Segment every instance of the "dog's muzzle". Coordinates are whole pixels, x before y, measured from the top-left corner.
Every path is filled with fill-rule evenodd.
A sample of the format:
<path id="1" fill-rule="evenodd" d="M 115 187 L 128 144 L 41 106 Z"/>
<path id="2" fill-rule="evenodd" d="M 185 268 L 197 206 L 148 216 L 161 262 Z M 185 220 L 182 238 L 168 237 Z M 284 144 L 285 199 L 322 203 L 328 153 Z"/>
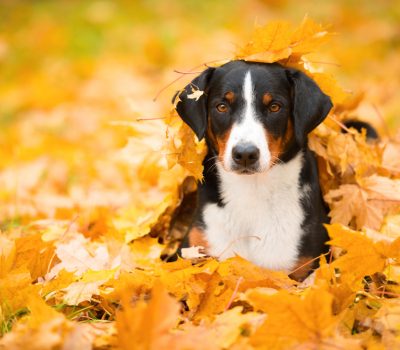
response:
<path id="1" fill-rule="evenodd" d="M 254 144 L 248 143 L 241 143 L 232 148 L 232 152 L 233 168 L 234 171 L 243 174 L 249 174 L 253 173 L 257 171 L 259 166 L 260 150 Z"/>

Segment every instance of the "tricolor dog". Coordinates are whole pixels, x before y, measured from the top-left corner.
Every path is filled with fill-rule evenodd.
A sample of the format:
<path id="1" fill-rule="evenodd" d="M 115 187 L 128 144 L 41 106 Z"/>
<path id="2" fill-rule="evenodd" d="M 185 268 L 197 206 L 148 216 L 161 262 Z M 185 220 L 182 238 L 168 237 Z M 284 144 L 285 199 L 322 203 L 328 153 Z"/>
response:
<path id="1" fill-rule="evenodd" d="M 318 262 L 316 257 L 328 251 L 328 236 L 323 224 L 327 222 L 327 209 L 321 194 L 316 159 L 307 146 L 307 135 L 324 120 L 332 107 L 331 99 L 324 94 L 315 82 L 300 71 L 276 64 L 254 63 L 239 61 L 232 61 L 218 68 L 208 68 L 190 83 L 180 94 L 176 109 L 181 118 L 193 129 L 199 140 L 205 138 L 209 151 L 204 161 L 204 182 L 199 184 L 197 214 L 189 236 L 190 245 L 204 245 L 209 255 L 223 259 L 238 255 L 262 267 L 292 272 L 295 279 L 303 279 Z M 197 100 L 189 97 L 197 89 L 205 92 Z"/>

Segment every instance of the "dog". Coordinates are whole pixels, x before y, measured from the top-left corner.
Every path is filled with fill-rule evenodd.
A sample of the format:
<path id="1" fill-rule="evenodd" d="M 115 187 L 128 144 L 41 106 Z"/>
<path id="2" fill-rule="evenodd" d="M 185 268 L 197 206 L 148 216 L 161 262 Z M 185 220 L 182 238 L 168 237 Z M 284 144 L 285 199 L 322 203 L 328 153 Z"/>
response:
<path id="1" fill-rule="evenodd" d="M 203 182 L 199 182 L 196 215 L 188 236 L 189 246 L 204 246 L 207 254 L 223 260 L 238 255 L 262 267 L 270 269 L 287 271 L 295 280 L 304 280 L 318 265 L 318 256 L 329 252 L 329 247 L 325 244 L 329 238 L 324 224 L 328 222 L 328 209 L 322 197 L 315 154 L 307 147 L 308 134 L 324 120 L 333 106 L 330 97 L 323 93 L 317 84 L 304 73 L 296 69 L 284 67 L 277 63 L 260 63 L 235 60 L 216 68 L 208 68 L 177 94 L 176 111 L 182 119 L 194 132 L 199 140 L 205 139 L 208 151 L 203 163 Z M 193 98 L 193 92 L 198 90 L 197 98 Z"/>

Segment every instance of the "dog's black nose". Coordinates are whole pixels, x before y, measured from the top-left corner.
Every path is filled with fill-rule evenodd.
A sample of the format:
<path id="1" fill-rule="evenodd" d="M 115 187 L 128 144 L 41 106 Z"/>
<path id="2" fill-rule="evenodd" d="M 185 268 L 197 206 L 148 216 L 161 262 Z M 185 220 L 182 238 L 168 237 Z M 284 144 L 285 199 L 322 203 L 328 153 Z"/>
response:
<path id="1" fill-rule="evenodd" d="M 259 160 L 260 152 L 258 148 L 252 144 L 246 143 L 244 144 L 240 144 L 233 147 L 232 152 L 232 157 L 235 163 L 243 167 L 247 167 L 253 165 Z"/>

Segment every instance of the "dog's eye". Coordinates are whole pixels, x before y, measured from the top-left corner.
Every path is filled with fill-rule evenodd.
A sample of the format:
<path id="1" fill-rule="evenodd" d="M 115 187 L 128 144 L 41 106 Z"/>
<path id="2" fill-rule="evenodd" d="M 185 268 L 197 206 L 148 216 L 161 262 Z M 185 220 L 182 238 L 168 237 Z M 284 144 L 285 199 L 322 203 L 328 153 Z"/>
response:
<path id="1" fill-rule="evenodd" d="M 219 111 L 217 112 L 224 113 L 228 111 L 228 107 L 225 103 L 221 103 L 217 105 L 216 108 Z"/>
<path id="2" fill-rule="evenodd" d="M 273 112 L 274 113 L 278 112 L 281 108 L 281 106 L 277 103 L 273 103 L 268 106 L 269 111 Z"/>

